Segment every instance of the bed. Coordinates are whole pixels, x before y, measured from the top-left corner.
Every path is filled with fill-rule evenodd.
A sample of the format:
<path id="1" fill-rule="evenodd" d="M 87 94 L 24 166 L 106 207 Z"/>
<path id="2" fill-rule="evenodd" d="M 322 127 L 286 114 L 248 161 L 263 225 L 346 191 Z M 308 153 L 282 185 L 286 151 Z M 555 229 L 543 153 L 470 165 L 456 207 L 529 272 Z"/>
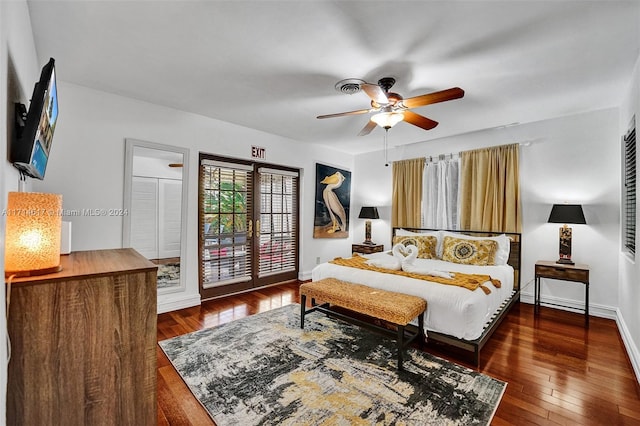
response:
<path id="1" fill-rule="evenodd" d="M 428 305 L 425 318 L 425 332 L 428 339 L 445 343 L 472 352 L 474 365 L 479 365 L 480 351 L 510 309 L 520 298 L 520 234 L 491 232 L 438 230 L 410 228 L 393 228 L 393 244 L 402 243 L 420 244 L 420 255 L 413 263 L 418 269 L 463 274 L 478 274 L 487 275 L 498 282 L 487 281 L 474 290 L 452 285 L 440 284 L 432 281 L 382 270 L 363 269 L 329 262 L 316 266 L 312 272 L 312 280 L 316 281 L 325 278 L 334 278 L 385 290 L 404 293 L 424 298 Z M 478 247 L 488 247 L 489 257 L 468 259 L 451 258 L 452 244 L 458 244 L 458 250 L 469 242 Z M 383 262 L 391 257 L 389 252 L 361 255 L 375 262 Z"/>

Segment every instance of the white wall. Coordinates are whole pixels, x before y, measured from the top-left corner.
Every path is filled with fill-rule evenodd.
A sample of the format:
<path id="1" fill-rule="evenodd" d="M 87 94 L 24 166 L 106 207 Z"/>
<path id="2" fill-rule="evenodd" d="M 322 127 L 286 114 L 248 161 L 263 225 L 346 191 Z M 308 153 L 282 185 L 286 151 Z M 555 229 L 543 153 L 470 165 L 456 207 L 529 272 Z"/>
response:
<path id="1" fill-rule="evenodd" d="M 392 167 L 390 162 L 386 167 L 384 153 L 380 151 L 356 156 L 355 163 L 355 171 L 352 175 L 352 187 L 358 190 L 352 190 L 352 207 L 350 217 L 352 228 L 351 236 L 354 243 L 362 243 L 365 238 L 365 219 L 358 219 L 361 206 L 374 206 L 378 208 L 379 220 L 372 220 L 371 238 L 373 242 L 384 245 L 385 250 L 391 249 L 391 236 L 390 232 L 391 222 Z M 379 129 L 375 129 L 372 134 L 366 137 L 373 139 L 378 138 L 382 142 L 382 133 Z"/>
<path id="2" fill-rule="evenodd" d="M 558 256 L 558 225 L 546 223 L 552 204 L 567 201 L 583 204 L 588 225 L 573 225 L 573 259 L 579 263 L 589 264 L 591 269 L 590 282 L 591 313 L 614 319 L 618 300 L 617 276 L 618 272 L 620 189 L 620 146 L 618 132 L 618 109 L 610 109 L 505 128 L 478 132 L 395 148 L 389 152 L 389 160 L 396 160 L 450 153 L 529 140 L 530 146 L 521 146 L 521 192 L 523 212 L 522 267 L 523 301 L 532 301 L 534 264 L 538 260 L 556 260 Z M 357 156 L 355 162 L 354 185 L 357 189 L 358 202 L 377 202 L 379 206 L 384 206 L 382 220 L 373 222 L 372 232 L 374 240 L 390 245 L 391 167 L 384 167 L 384 154 L 377 152 Z M 542 289 L 542 299 L 582 308 L 584 301 L 584 285 L 546 280 Z M 363 234 L 363 230 L 355 229 L 355 235 Z M 393 137 L 392 129 L 389 134 L 390 143 Z"/>
<path id="3" fill-rule="evenodd" d="M 182 147 L 190 149 L 187 229 L 186 292 L 161 295 L 159 310 L 172 309 L 199 304 L 198 279 L 197 227 L 198 197 L 198 153 L 202 152 L 237 158 L 250 159 L 252 145 L 266 147 L 266 163 L 283 164 L 302 169 L 300 225 L 301 233 L 301 277 L 308 277 L 319 256 L 322 262 L 336 256 L 350 254 L 350 240 L 319 240 L 312 237 L 315 189 L 315 163 L 320 162 L 351 170 L 353 166 L 352 156 L 323 147 L 285 139 L 220 121 L 94 90 L 60 81 L 58 85 L 60 113 L 45 179 L 33 183 L 34 191 L 62 193 L 64 210 L 103 209 L 118 209 L 123 207 L 124 164 L 124 139 L 129 138 Z M 117 216 L 79 216 L 63 218 L 72 222 L 72 251 L 121 247 L 123 219 Z M 64 64 L 60 63 L 58 76 L 62 79 Z"/>
<path id="4" fill-rule="evenodd" d="M 28 8 L 26 2 L 18 0 L 11 2 L 0 2 L 2 26 L 2 59 L 3 63 L 1 69 L 3 80 L 3 88 L 7 88 L 6 104 L 3 99 L 2 107 L 6 109 L 3 115 L 7 117 L 6 133 L 3 133 L 2 138 L 8 137 L 12 130 L 14 117 L 14 102 L 21 102 L 28 107 L 35 83 L 39 80 L 41 67 L 45 64 L 38 64 L 31 26 Z M 18 189 L 19 175 L 18 171 L 6 161 L 3 161 L 3 168 L 5 183 L 3 187 L 6 191 L 14 191 Z M 6 153 L 8 143 L 2 143 L 2 151 Z M 6 154 L 1 158 L 7 158 Z"/>
<path id="5" fill-rule="evenodd" d="M 10 2 L 0 1 L 0 117 L 5 117 L 6 126 L 1 126 L 0 139 L 0 175 L 0 212 L 6 208 L 7 192 L 17 190 L 19 174 L 16 169 L 7 162 L 7 144 L 13 127 L 14 102 L 28 103 L 33 87 L 39 76 L 40 68 L 37 63 L 35 47 L 31 29 L 31 25 L 26 2 L 22 1 L 14 1 Z M 0 295 L 0 343 L 0 377 L 0 424 L 4 423 L 6 417 L 7 355 L 6 347 L 5 292 Z M 0 215 L 0 270 L 4 270 L 4 243 L 5 215 Z"/>
<path id="6" fill-rule="evenodd" d="M 634 261 L 621 252 L 618 258 L 620 271 L 618 302 L 619 310 L 618 324 L 637 376 L 640 377 L 640 309 L 638 309 L 638 301 L 640 301 L 640 253 L 637 249 Z M 635 115 L 637 129 L 640 119 L 640 57 L 635 67 L 632 81 L 621 109 L 619 135 L 624 135 L 627 131 L 631 118 Z M 637 209 L 637 223 L 640 223 L 640 209 Z M 640 239 L 636 233 L 636 248 Z"/>

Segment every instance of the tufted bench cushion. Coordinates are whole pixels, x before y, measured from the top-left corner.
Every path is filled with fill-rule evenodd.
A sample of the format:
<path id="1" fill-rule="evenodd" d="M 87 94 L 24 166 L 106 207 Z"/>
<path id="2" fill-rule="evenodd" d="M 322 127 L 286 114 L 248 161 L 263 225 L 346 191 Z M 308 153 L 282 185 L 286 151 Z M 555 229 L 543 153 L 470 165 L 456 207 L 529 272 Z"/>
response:
<path id="1" fill-rule="evenodd" d="M 300 288 L 300 294 L 316 300 L 332 304 L 363 314 L 384 320 L 394 324 L 405 325 L 425 311 L 427 303 L 420 297 L 378 289 L 359 284 L 350 283 L 333 278 L 326 278 L 321 280 L 302 284 Z"/>

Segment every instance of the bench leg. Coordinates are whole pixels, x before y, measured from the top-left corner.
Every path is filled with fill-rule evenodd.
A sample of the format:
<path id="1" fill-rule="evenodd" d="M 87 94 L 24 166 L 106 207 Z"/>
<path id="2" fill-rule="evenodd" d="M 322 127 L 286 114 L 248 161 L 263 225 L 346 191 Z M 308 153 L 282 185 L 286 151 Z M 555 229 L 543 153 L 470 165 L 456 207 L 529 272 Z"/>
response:
<path id="1" fill-rule="evenodd" d="M 418 335 L 419 341 L 419 346 L 421 349 L 424 348 L 424 344 L 426 339 L 426 334 L 424 328 L 424 317 L 425 313 L 423 311 L 423 313 L 419 315 L 418 320 L 419 326 L 419 337 Z"/>
<path id="2" fill-rule="evenodd" d="M 301 295 L 301 321 L 300 325 L 301 329 L 304 329 L 304 322 L 306 310 L 306 295 Z"/>
<path id="3" fill-rule="evenodd" d="M 404 326 L 398 324 L 397 329 L 397 334 L 398 356 L 398 370 L 403 370 L 403 357 L 404 335 Z"/>

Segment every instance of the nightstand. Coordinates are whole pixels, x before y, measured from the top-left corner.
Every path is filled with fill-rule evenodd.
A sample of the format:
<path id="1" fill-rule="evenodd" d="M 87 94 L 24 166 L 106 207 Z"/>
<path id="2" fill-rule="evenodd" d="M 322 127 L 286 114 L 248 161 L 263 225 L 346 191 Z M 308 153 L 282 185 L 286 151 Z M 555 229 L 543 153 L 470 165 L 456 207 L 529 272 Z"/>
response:
<path id="1" fill-rule="evenodd" d="M 584 310 L 585 320 L 585 326 L 589 328 L 589 269 L 588 265 L 582 264 L 560 264 L 553 261 L 543 261 L 541 260 L 536 262 L 535 267 L 534 305 L 534 310 L 537 314 L 541 304 L 540 297 L 540 282 L 541 278 L 554 279 L 564 281 L 579 282 L 585 284 L 585 306 Z M 568 306 L 544 302 L 545 304 L 557 306 L 568 307 Z"/>
<path id="2" fill-rule="evenodd" d="M 370 254 L 380 252 L 384 251 L 383 250 L 383 244 L 352 244 L 352 253 Z"/>

